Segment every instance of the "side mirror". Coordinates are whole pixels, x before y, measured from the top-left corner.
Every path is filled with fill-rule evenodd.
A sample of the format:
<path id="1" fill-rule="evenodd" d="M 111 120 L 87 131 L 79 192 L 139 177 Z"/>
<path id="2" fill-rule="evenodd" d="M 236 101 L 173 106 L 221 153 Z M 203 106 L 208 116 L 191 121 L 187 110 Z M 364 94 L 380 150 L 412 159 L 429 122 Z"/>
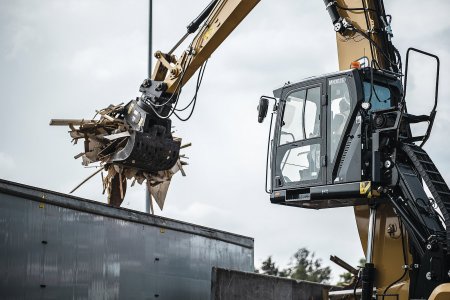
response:
<path id="1" fill-rule="evenodd" d="M 258 112 L 258 122 L 261 123 L 263 122 L 267 114 L 268 110 L 269 101 L 269 97 L 263 96 L 262 96 L 259 101 L 259 104 L 257 108 Z"/>

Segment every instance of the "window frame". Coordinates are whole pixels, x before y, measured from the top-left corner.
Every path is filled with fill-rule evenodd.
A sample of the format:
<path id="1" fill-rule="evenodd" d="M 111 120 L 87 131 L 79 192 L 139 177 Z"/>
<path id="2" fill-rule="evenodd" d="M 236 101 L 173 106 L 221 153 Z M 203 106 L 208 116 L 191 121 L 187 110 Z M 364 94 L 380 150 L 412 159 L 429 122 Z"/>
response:
<path id="1" fill-rule="evenodd" d="M 274 158 L 272 161 L 272 170 L 274 170 L 273 182 L 272 183 L 273 190 L 278 190 L 293 187 L 314 186 L 324 184 L 326 179 L 326 164 L 325 167 L 322 161 L 327 149 L 326 148 L 326 137 L 327 121 L 326 102 L 324 102 L 326 95 L 326 91 L 325 86 L 326 78 L 319 78 L 313 80 L 292 85 L 284 88 L 280 96 L 280 104 L 278 110 L 278 116 L 276 125 L 277 131 L 276 129 L 275 144 L 276 148 Z M 284 112 L 287 98 L 293 93 L 298 91 L 311 89 L 319 87 L 319 92 L 320 98 L 319 102 L 320 130 L 319 136 L 291 142 L 280 145 L 282 123 L 284 118 Z M 285 181 L 281 172 L 281 162 L 285 154 L 292 149 L 315 144 L 319 144 L 320 154 L 320 162 L 319 173 L 317 179 L 287 182 Z M 276 182 L 275 182 L 277 178 L 281 178 L 282 183 L 279 187 Z M 303 118 L 302 130 L 306 130 L 305 126 L 305 118 Z M 306 94 L 303 109 L 304 111 L 306 108 L 307 96 Z"/>

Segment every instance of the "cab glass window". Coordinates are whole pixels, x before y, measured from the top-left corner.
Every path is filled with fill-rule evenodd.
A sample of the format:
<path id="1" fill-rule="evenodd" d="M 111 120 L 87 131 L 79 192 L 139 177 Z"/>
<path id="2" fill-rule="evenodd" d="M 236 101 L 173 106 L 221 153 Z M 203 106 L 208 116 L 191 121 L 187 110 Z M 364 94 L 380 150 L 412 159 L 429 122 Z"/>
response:
<path id="1" fill-rule="evenodd" d="M 304 140 L 321 136 L 320 135 L 320 87 L 315 87 L 313 88 L 295 91 L 288 95 L 286 99 L 281 127 L 279 145 L 287 144 L 296 141 Z"/>
<path id="2" fill-rule="evenodd" d="M 320 172 L 321 168 L 320 159 L 320 144 L 319 143 L 315 144 L 307 145 L 299 147 L 295 147 L 287 151 L 282 158 L 280 167 L 284 182 L 288 183 L 301 181 L 314 180 L 318 179 Z"/>
<path id="3" fill-rule="evenodd" d="M 389 88 L 380 85 L 374 84 L 373 85 L 369 82 L 364 82 L 364 92 L 365 102 L 371 102 L 371 107 L 370 111 L 374 111 L 391 108 L 391 92 Z M 373 87 L 371 93 L 371 86 Z"/>
<path id="4" fill-rule="evenodd" d="M 343 132 L 346 126 L 350 113 L 351 106 L 349 90 L 345 77 L 329 79 L 331 112 L 330 125 L 330 154 L 329 158 L 331 163 L 334 158 L 340 141 L 342 137 Z"/>
<path id="5" fill-rule="evenodd" d="M 280 150 L 279 159 L 277 163 L 285 184 L 296 182 L 316 180 L 320 177 L 321 163 L 321 141 L 317 139 L 321 134 L 321 86 L 313 87 L 294 91 L 287 95 L 285 103 L 281 126 L 279 142 Z M 305 141 L 299 145 L 292 143 L 298 141 Z"/>

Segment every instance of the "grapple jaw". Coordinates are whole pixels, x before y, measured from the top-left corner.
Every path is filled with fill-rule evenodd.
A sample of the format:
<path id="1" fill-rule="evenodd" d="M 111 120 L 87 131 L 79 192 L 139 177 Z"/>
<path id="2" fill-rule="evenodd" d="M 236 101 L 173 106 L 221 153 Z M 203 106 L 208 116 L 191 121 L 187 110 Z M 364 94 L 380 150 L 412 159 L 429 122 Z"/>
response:
<path id="1" fill-rule="evenodd" d="M 179 157 L 179 153 L 181 145 L 181 139 L 173 137 L 171 131 L 171 119 L 162 119 L 156 116 L 139 105 L 137 101 L 133 100 L 125 108 L 124 121 L 129 125 L 129 136 L 126 145 L 122 148 L 117 150 L 111 158 L 109 162 L 133 168 L 136 168 L 145 172 L 152 173 L 170 169 L 175 165 Z"/>
<path id="2" fill-rule="evenodd" d="M 169 169 L 173 167 L 178 160 L 181 141 L 174 140 L 173 138 L 167 138 L 158 136 L 151 133 L 132 131 L 124 148 L 116 152 L 111 159 L 111 163 L 120 164 L 124 166 L 135 168 L 151 173 Z"/>

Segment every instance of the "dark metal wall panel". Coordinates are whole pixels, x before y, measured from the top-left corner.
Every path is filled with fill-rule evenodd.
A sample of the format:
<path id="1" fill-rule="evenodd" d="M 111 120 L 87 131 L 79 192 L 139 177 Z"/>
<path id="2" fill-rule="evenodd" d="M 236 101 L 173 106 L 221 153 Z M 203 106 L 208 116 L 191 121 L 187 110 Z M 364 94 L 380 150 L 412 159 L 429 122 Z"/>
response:
<path id="1" fill-rule="evenodd" d="M 11 188 L 10 183 L 0 182 L 0 299 L 193 299 L 210 299 L 211 287 L 211 270 L 213 266 L 253 272 L 253 239 L 173 220 L 107 207 L 101 204 L 45 191 L 45 198 L 39 197 L 41 190 L 18 185 Z"/>
<path id="2" fill-rule="evenodd" d="M 339 288 L 312 282 L 302 281 L 259 274 L 219 268 L 213 268 L 212 273 L 212 287 L 211 300 L 277 300 L 281 299 L 286 300 L 319 300 L 328 299 L 328 291 L 332 289 L 339 289 Z"/>

